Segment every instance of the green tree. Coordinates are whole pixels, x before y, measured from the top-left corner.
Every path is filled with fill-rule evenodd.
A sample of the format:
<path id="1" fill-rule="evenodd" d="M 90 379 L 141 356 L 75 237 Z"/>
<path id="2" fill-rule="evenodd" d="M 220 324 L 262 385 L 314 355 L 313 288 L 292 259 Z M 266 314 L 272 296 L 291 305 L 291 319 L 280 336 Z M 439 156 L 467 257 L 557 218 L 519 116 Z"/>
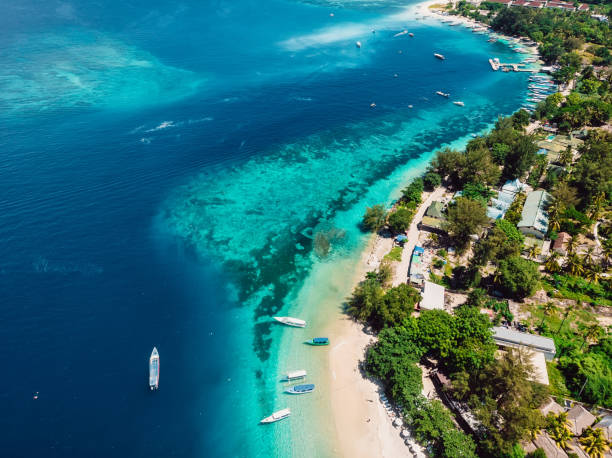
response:
<path id="1" fill-rule="evenodd" d="M 544 265 L 547 272 L 552 273 L 556 273 L 560 272 L 561 268 L 558 261 L 560 259 L 560 255 L 557 251 L 553 251 L 549 257 L 546 260 Z"/>
<path id="2" fill-rule="evenodd" d="M 579 194 L 582 198 L 582 205 L 585 207 L 591 204 L 598 194 L 610 195 L 612 191 L 612 134 L 605 132 L 591 133 L 579 150 L 581 155 L 574 167 L 574 171 L 572 175 L 572 183 L 578 190 Z"/>
<path id="3" fill-rule="evenodd" d="M 479 203 L 471 199 L 460 197 L 456 199 L 455 205 L 448 207 L 447 224 L 447 229 L 449 233 L 455 241 L 459 249 L 464 249 L 469 242 L 470 235 L 477 233 L 488 221 L 485 208 Z"/>
<path id="4" fill-rule="evenodd" d="M 604 334 L 604 329 L 597 324 L 592 324 L 582 329 L 583 342 L 580 348 L 581 350 L 587 342 L 597 342 Z"/>
<path id="5" fill-rule="evenodd" d="M 362 221 L 362 225 L 365 229 L 369 231 L 376 232 L 382 228 L 385 224 L 386 218 L 386 212 L 384 206 L 380 204 L 367 208 Z"/>
<path id="6" fill-rule="evenodd" d="M 410 286 L 404 283 L 392 288 L 384 295 L 384 299 L 378 312 L 374 318 L 373 326 L 379 329 L 388 326 L 400 325 L 406 318 L 408 318 L 414 309 L 416 304 L 421 300 L 421 296 L 417 290 Z"/>
<path id="7" fill-rule="evenodd" d="M 516 256 L 500 260 L 498 268 L 501 277 L 500 284 L 501 289 L 509 295 L 518 299 L 522 299 L 531 295 L 534 293 L 539 283 L 540 277 L 537 264 L 533 262 Z"/>
<path id="8" fill-rule="evenodd" d="M 534 162 L 538 148 L 532 136 L 523 135 L 518 137 L 512 145 L 512 148 L 506 159 L 503 172 L 504 177 L 511 179 L 523 177 L 522 176 L 527 172 Z"/>
<path id="9" fill-rule="evenodd" d="M 437 187 L 441 184 L 442 180 L 441 176 L 437 173 L 432 171 L 430 171 L 425 174 L 423 178 L 423 182 L 425 187 L 425 189 L 430 190 L 430 191 Z"/>
<path id="10" fill-rule="evenodd" d="M 409 228 L 413 218 L 414 213 L 412 210 L 402 207 L 400 208 L 390 214 L 388 218 L 388 224 L 391 230 L 395 233 L 403 233 Z"/>
<path id="11" fill-rule="evenodd" d="M 381 307 L 384 299 L 384 294 L 381 286 L 376 278 L 368 278 L 357 286 L 348 302 L 348 313 L 360 321 L 369 322 Z"/>
<path id="12" fill-rule="evenodd" d="M 412 202 L 418 204 L 421 202 L 421 196 L 424 189 L 424 184 L 422 178 L 416 178 L 405 188 L 402 191 L 403 198 L 406 202 L 410 203 Z"/>
<path id="13" fill-rule="evenodd" d="M 544 424 L 544 420 L 538 408 L 548 396 L 546 388 L 530 381 L 533 376 L 533 368 L 521 360 L 520 355 L 515 352 L 507 352 L 499 359 L 487 366 L 473 377 L 468 402 L 472 410 L 487 432 L 480 444 L 489 456 L 503 456 L 512 453 L 514 444 L 529 437 L 532 431 L 540 429 Z"/>
<path id="14" fill-rule="evenodd" d="M 542 320 L 540 324 L 541 329 L 544 324 L 545 320 L 547 316 L 552 316 L 558 312 L 558 307 L 552 302 L 550 301 L 545 304 L 542 307 L 543 316 Z"/>

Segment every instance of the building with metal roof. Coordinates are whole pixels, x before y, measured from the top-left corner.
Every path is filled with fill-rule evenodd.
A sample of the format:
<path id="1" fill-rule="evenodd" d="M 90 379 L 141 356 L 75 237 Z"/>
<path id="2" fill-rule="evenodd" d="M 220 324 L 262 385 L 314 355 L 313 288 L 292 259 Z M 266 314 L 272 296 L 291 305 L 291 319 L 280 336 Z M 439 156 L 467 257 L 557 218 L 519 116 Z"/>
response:
<path id="1" fill-rule="evenodd" d="M 580 436 L 585 429 L 590 426 L 596 421 L 596 417 L 590 413 L 590 412 L 580 405 L 576 405 L 568 411 L 568 420 L 570 424 L 570 428 L 575 436 Z"/>
<path id="2" fill-rule="evenodd" d="M 600 421 L 593 426 L 594 428 L 598 428 L 602 429 L 607 440 L 612 440 L 612 415 L 607 415 Z"/>
<path id="3" fill-rule="evenodd" d="M 445 288 L 442 286 L 432 282 L 428 281 L 424 281 L 424 284 L 422 294 L 422 299 L 420 303 L 420 308 L 424 310 L 435 310 L 433 309 L 444 310 L 444 300 Z"/>
<path id="4" fill-rule="evenodd" d="M 541 190 L 535 191 L 528 194 L 523 208 L 521 221 L 517 225 L 518 229 L 525 235 L 531 235 L 537 238 L 543 239 L 548 231 L 548 222 L 549 224 L 548 214 L 546 210 L 548 206 L 552 201 L 552 197 L 546 191 Z"/>
<path id="5" fill-rule="evenodd" d="M 532 350 L 541 352 L 544 354 L 546 361 L 550 361 L 554 359 L 556 352 L 556 348 L 553 339 L 550 338 L 509 329 L 504 327 L 493 327 L 493 338 L 497 345 L 504 347 L 519 348 L 527 348 Z"/>

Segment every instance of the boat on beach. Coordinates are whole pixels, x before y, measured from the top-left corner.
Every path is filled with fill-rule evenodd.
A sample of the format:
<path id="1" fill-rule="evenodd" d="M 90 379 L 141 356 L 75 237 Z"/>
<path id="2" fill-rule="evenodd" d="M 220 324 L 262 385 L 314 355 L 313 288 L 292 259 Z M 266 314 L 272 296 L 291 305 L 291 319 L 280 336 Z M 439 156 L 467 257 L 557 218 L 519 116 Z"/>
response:
<path id="1" fill-rule="evenodd" d="M 160 368 L 159 361 L 159 356 L 158 351 L 156 347 L 154 347 L 151 354 L 149 364 L 149 385 L 151 390 L 157 390 L 159 385 L 159 372 Z"/>
<path id="2" fill-rule="evenodd" d="M 306 325 L 306 321 L 297 318 L 291 317 L 273 317 L 275 320 L 281 323 L 289 326 L 296 327 L 304 328 Z"/>
<path id="3" fill-rule="evenodd" d="M 284 419 L 290 417 L 291 413 L 290 409 L 286 408 L 273 413 L 273 414 L 261 420 L 260 423 L 263 424 L 273 423 Z"/>
<path id="4" fill-rule="evenodd" d="M 316 346 L 322 346 L 329 345 L 329 339 L 326 337 L 316 337 L 305 342 L 306 344 Z"/>
<path id="5" fill-rule="evenodd" d="M 287 373 L 283 379 L 285 381 L 291 381 L 303 379 L 305 378 L 307 374 L 306 370 L 294 370 L 296 371 L 291 371 Z"/>
<path id="6" fill-rule="evenodd" d="M 289 388 L 285 390 L 285 393 L 292 394 L 305 394 L 310 393 L 314 391 L 315 385 L 313 384 L 299 384 L 301 385 L 296 385 Z"/>
<path id="7" fill-rule="evenodd" d="M 445 60 L 445 56 L 441 54 L 437 53 L 434 53 L 434 57 L 435 57 L 441 60 Z"/>

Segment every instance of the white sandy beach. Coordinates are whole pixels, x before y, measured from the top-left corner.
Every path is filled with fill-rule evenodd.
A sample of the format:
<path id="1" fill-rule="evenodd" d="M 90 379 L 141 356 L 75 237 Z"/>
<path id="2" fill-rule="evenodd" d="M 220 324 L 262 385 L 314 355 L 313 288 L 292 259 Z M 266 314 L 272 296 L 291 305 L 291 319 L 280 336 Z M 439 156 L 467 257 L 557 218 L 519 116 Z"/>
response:
<path id="1" fill-rule="evenodd" d="M 328 333 L 334 336 L 334 344 L 329 354 L 330 382 L 332 407 L 341 455 L 348 457 L 389 457 L 412 456 L 400 435 L 401 428 L 393 425 L 393 419 L 380 401 L 381 391 L 376 383 L 362 376 L 358 366 L 364 358 L 366 348 L 375 338 L 365 333 L 362 325 L 353 321 L 345 315 L 338 313 L 338 319 L 333 321 Z M 418 210 L 408 231 L 408 240 L 405 244 L 401 262 L 395 264 L 393 284 L 397 285 L 407 280 L 410 254 L 417 242 L 419 233 L 417 225 L 431 202 L 440 198 L 444 194 L 445 188 L 438 188 L 432 193 L 424 195 L 424 200 Z M 393 239 L 374 236 L 363 254 L 353 282 L 355 285 L 364 278 L 366 272 L 376 269 L 384 255 L 389 252 L 393 244 Z"/>

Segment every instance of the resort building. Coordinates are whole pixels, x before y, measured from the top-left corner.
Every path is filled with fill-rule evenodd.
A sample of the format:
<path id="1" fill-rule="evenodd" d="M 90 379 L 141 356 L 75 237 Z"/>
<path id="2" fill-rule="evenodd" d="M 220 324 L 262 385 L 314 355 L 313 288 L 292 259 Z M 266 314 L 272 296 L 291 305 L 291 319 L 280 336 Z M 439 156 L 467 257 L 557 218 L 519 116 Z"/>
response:
<path id="1" fill-rule="evenodd" d="M 595 422 L 596 418 L 588 411 L 580 405 L 577 405 L 568 411 L 568 420 L 570 424 L 570 428 L 575 436 L 580 436 L 586 428 L 590 426 Z"/>
<path id="2" fill-rule="evenodd" d="M 607 440 L 610 441 L 612 440 L 612 415 L 607 415 L 600 421 L 593 426 L 594 428 L 598 428 L 602 429 Z"/>
<path id="3" fill-rule="evenodd" d="M 429 230 L 433 232 L 438 232 L 444 234 L 447 232 L 444 228 L 446 222 L 446 218 L 444 214 L 444 204 L 438 201 L 434 201 L 428 208 L 424 216 L 419 224 L 419 229 Z"/>
<path id="4" fill-rule="evenodd" d="M 577 8 L 573 3 L 557 0 L 487 0 L 493 3 L 502 4 L 508 6 L 518 6 L 536 8 L 556 8 L 571 11 L 577 11 L 581 12 L 589 10 L 589 5 L 585 4 L 580 4 Z"/>
<path id="5" fill-rule="evenodd" d="M 548 230 L 548 216 L 546 209 L 553 199 L 546 191 L 540 190 L 534 191 L 528 194 L 523 208 L 521 221 L 517 225 L 518 229 L 525 235 L 531 235 L 540 239 L 544 238 Z"/>
<path id="6" fill-rule="evenodd" d="M 558 238 L 554 241 L 552 249 L 556 252 L 564 256 L 568 253 L 566 248 L 568 243 L 572 238 L 569 234 L 565 232 L 558 233 Z"/>
<path id="7" fill-rule="evenodd" d="M 428 281 L 424 281 L 424 284 L 422 292 L 422 299 L 419 305 L 420 309 L 425 310 L 444 310 L 444 302 L 445 288 L 442 286 L 432 282 Z"/>
<path id="8" fill-rule="evenodd" d="M 546 361 L 551 361 L 554 359 L 556 352 L 556 348 L 553 339 L 550 338 L 509 329 L 504 327 L 493 327 L 493 338 L 497 345 L 503 347 L 530 349 L 534 351 L 543 353 Z"/>
<path id="9" fill-rule="evenodd" d="M 415 246 L 411 258 L 409 274 L 410 283 L 418 285 L 422 285 L 424 280 L 423 267 L 423 263 L 424 249 L 419 246 Z"/>

